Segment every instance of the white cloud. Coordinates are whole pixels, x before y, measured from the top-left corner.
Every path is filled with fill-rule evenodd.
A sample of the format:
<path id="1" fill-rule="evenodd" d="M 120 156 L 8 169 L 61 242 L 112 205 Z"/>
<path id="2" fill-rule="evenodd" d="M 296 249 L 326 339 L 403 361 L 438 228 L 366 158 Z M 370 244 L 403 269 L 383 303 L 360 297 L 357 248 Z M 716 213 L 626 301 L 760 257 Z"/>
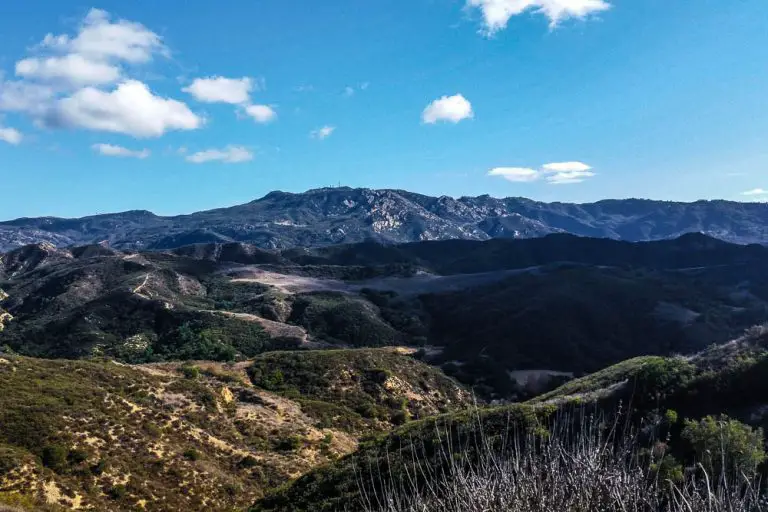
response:
<path id="1" fill-rule="evenodd" d="M 568 162 L 560 162 L 544 164 L 541 171 L 547 173 L 546 180 L 551 184 L 574 184 L 582 182 L 586 179 L 595 176 L 595 173 L 591 171 L 592 167 L 582 162 L 574 161 Z"/>
<path id="2" fill-rule="evenodd" d="M 510 167 L 502 167 L 498 168 L 495 168 L 488 172 L 488 176 L 499 176 L 511 182 L 529 182 L 536 181 L 539 177 L 539 171 L 530 168 Z"/>
<path id="3" fill-rule="evenodd" d="M 310 133 L 310 137 L 319 140 L 323 140 L 329 137 L 333 134 L 337 127 L 327 125 L 315 130 Z"/>
<path id="4" fill-rule="evenodd" d="M 767 190 L 760 188 L 754 188 L 756 189 L 749 190 L 742 193 L 742 195 L 747 196 L 757 196 L 768 195 L 768 190 Z"/>
<path id="5" fill-rule="evenodd" d="M 511 18 L 529 11 L 543 14 L 550 19 L 550 27 L 554 28 L 561 22 L 570 18 L 584 18 L 591 14 L 600 12 L 610 9 L 611 5 L 606 0 L 467 0 L 467 7 L 479 9 L 483 18 L 484 27 L 483 32 L 490 35 L 504 29 Z"/>
<path id="6" fill-rule="evenodd" d="M 452 96 L 444 96 L 430 103 L 424 110 L 422 114 L 422 122 L 428 124 L 434 124 L 441 121 L 457 123 L 462 120 L 472 118 L 474 115 L 471 104 L 462 94 L 457 94 Z"/>
<path id="7" fill-rule="evenodd" d="M 314 91 L 314 86 L 310 84 L 302 84 L 304 85 L 300 85 L 293 87 L 293 91 L 301 93 L 306 92 L 310 92 Z"/>
<path id="8" fill-rule="evenodd" d="M 265 124 L 277 119 L 277 112 L 271 107 L 267 105 L 249 105 L 244 108 L 247 115 L 253 118 L 258 123 Z"/>
<path id="9" fill-rule="evenodd" d="M 580 183 L 589 178 L 596 176 L 596 173 L 592 171 L 590 166 L 581 162 L 564 162 L 544 164 L 538 169 L 523 167 L 503 167 L 495 168 L 487 173 L 490 176 L 495 176 L 503 178 L 513 182 L 532 182 L 543 179 L 550 184 L 554 185 L 573 184 Z"/>
<path id="10" fill-rule="evenodd" d="M 109 13 L 99 9 L 91 9 L 81 25 L 79 32 L 73 39 L 63 36 L 47 35 L 42 45 L 57 49 L 65 49 L 70 52 L 79 54 L 94 60 L 105 60 L 114 59 L 134 63 L 142 63 L 151 60 L 154 54 L 168 54 L 168 50 L 164 45 L 160 36 L 138 23 L 120 19 L 115 22 L 111 22 Z"/>
<path id="11" fill-rule="evenodd" d="M 15 71 L 17 76 L 28 78 L 40 79 L 45 81 L 62 82 L 74 86 L 107 84 L 118 80 L 120 76 L 120 71 L 118 67 L 104 62 L 90 60 L 78 54 L 69 54 L 62 57 L 34 58 L 27 58 L 16 63 Z"/>
<path id="12" fill-rule="evenodd" d="M 185 103 L 153 94 L 147 85 L 130 77 L 129 71 L 137 65 L 150 61 L 157 55 L 170 55 L 161 37 L 139 23 L 120 19 L 112 20 L 107 12 L 92 8 L 73 36 L 48 34 L 41 43 L 30 50 L 31 55 L 17 62 L 15 69 L 18 81 L 0 81 L 0 110 L 23 112 L 31 116 L 35 123 L 51 127 L 76 128 L 126 134 L 138 137 L 158 137 L 170 130 L 189 130 L 199 128 L 203 123 L 203 119 L 191 111 Z M 106 86 L 114 83 L 119 84 L 105 90 Z"/>
<path id="13" fill-rule="evenodd" d="M 587 178 L 593 177 L 597 174 L 591 171 L 568 171 L 566 172 L 560 172 L 547 176 L 546 179 L 550 184 L 574 184 L 583 182 Z"/>
<path id="14" fill-rule="evenodd" d="M 93 150 L 105 156 L 116 157 L 133 158 L 144 159 L 150 156 L 150 151 L 147 149 L 143 149 L 138 151 L 132 150 L 119 146 L 108 144 L 94 144 L 92 147 Z"/>
<path id="15" fill-rule="evenodd" d="M 0 81 L 0 110 L 13 111 L 31 113 L 42 113 L 54 96 L 54 90 L 50 87 L 42 85 L 29 83 L 24 81 Z"/>
<path id="16" fill-rule="evenodd" d="M 241 146 L 236 146 L 230 145 L 223 149 L 211 149 L 195 153 L 186 157 L 186 160 L 192 163 L 198 164 L 216 161 L 227 163 L 241 163 L 253 160 L 253 153 L 246 148 Z"/>
<path id="17" fill-rule="evenodd" d="M 0 141 L 8 143 L 12 145 L 17 145 L 21 143 L 23 136 L 19 131 L 13 128 L 9 128 L 0 126 Z"/>
<path id="18" fill-rule="evenodd" d="M 195 114 L 182 102 L 154 95 L 146 84 L 135 80 L 129 80 L 122 83 L 112 92 L 107 92 L 91 87 L 82 89 L 70 96 L 57 101 L 44 117 L 48 125 L 56 127 L 72 127 L 98 131 L 121 133 L 138 137 L 158 137 L 171 130 L 193 130 L 203 126 L 204 120 Z"/>
<path id="19" fill-rule="evenodd" d="M 217 76 L 216 77 L 202 78 L 195 79 L 191 85 L 183 89 L 183 91 L 189 93 L 201 102 L 216 103 L 243 104 L 250 102 L 250 92 L 255 88 L 252 79 L 246 77 L 234 79 Z"/>
<path id="20" fill-rule="evenodd" d="M 346 86 L 344 92 L 344 96 L 350 97 L 354 95 L 355 93 L 355 88 L 354 88 L 350 86 Z"/>
<path id="21" fill-rule="evenodd" d="M 544 170 L 554 172 L 580 172 L 589 171 L 592 167 L 582 162 L 575 161 L 570 162 L 564 162 L 543 164 L 542 169 Z"/>

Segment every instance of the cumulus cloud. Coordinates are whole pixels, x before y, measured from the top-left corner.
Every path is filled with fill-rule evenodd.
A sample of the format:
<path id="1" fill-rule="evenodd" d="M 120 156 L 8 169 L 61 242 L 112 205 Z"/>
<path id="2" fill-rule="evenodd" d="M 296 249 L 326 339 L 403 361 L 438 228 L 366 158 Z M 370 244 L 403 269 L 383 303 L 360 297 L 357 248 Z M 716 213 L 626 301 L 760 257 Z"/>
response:
<path id="1" fill-rule="evenodd" d="M 756 188 L 743 192 L 742 195 L 747 196 L 759 196 L 768 195 L 768 190 L 767 190 L 760 188 Z"/>
<path id="2" fill-rule="evenodd" d="M 252 118 L 258 123 L 265 124 L 277 119 L 277 113 L 273 108 L 267 105 L 249 105 L 244 108 L 246 114 Z"/>
<path id="3" fill-rule="evenodd" d="M 21 143 L 23 136 L 19 131 L 13 128 L 4 127 L 0 126 L 0 141 L 2 141 L 12 145 L 17 145 Z"/>
<path id="4" fill-rule="evenodd" d="M 41 47 L 78 54 L 94 60 L 102 61 L 114 59 L 134 63 L 141 63 L 148 62 L 156 54 L 169 54 L 160 36 L 138 23 L 120 19 L 113 22 L 109 13 L 99 9 L 91 9 L 81 24 L 78 34 L 73 39 L 66 35 L 58 35 L 48 34 L 40 45 Z"/>
<path id="5" fill-rule="evenodd" d="M 90 60 L 79 54 L 70 54 L 60 57 L 36 58 L 27 58 L 16 63 L 15 71 L 17 76 L 27 78 L 40 79 L 45 81 L 62 82 L 73 86 L 86 85 L 98 85 L 112 83 L 120 78 L 120 71 L 117 66 L 103 62 Z"/>
<path id="6" fill-rule="evenodd" d="M 434 124 L 441 121 L 457 123 L 465 119 L 472 118 L 474 115 L 471 103 L 461 94 L 457 94 L 452 96 L 444 96 L 430 103 L 424 110 L 422 114 L 422 122 L 426 124 Z"/>
<path id="7" fill-rule="evenodd" d="M 113 20 L 107 11 L 92 9 L 80 24 L 75 34 L 47 35 L 41 43 L 30 49 L 32 55 L 17 62 L 14 70 L 19 79 L 14 81 L 0 81 L 0 110 L 23 112 L 31 116 L 35 122 L 50 127 L 77 128 L 126 134 L 138 137 L 158 137 L 171 130 L 189 130 L 199 128 L 204 120 L 191 111 L 183 102 L 155 95 L 146 84 L 131 78 L 126 70 L 150 61 L 157 55 L 170 55 L 161 37 L 139 23 L 121 19 Z"/>
<path id="8" fill-rule="evenodd" d="M 253 79 L 247 77 L 239 78 L 229 78 L 218 76 L 214 77 L 202 78 L 195 79 L 191 85 L 183 89 L 183 91 L 189 93 L 199 101 L 213 103 L 244 104 L 250 102 L 250 94 L 254 87 Z"/>
<path id="9" fill-rule="evenodd" d="M 100 143 L 102 144 L 94 144 L 92 147 L 93 150 L 105 156 L 115 157 L 132 158 L 144 159 L 150 156 L 150 152 L 148 149 L 136 150 L 130 150 L 120 146 Z"/>
<path id="10" fill-rule="evenodd" d="M 515 16 L 528 12 L 533 12 L 545 15 L 550 20 L 550 27 L 554 28 L 563 21 L 570 18 L 584 18 L 589 15 L 610 9 L 611 5 L 606 0 L 467 0 L 467 7 L 480 10 L 483 20 L 483 32 L 488 35 L 492 35 L 501 30 L 505 29 L 510 19 Z"/>
<path id="11" fill-rule="evenodd" d="M 529 168 L 513 167 L 501 167 L 492 169 L 488 172 L 488 176 L 498 176 L 512 182 L 529 182 L 536 181 L 539 177 L 540 173 L 537 170 Z"/>
<path id="12" fill-rule="evenodd" d="M 509 181 L 516 182 L 534 182 L 543 179 L 548 183 L 554 185 L 574 184 L 580 183 L 589 178 L 596 176 L 596 173 L 592 171 L 592 167 L 584 163 L 573 161 L 571 162 L 559 162 L 544 164 L 538 169 L 523 167 L 503 167 L 495 168 L 488 172 L 488 176 L 492 176 L 501 177 Z"/>
<path id="13" fill-rule="evenodd" d="M 70 96 L 57 101 L 46 115 L 45 120 L 48 125 L 56 127 L 69 127 L 126 134 L 141 138 L 158 137 L 171 130 L 193 130 L 202 126 L 204 120 L 194 113 L 182 102 L 154 95 L 146 84 L 135 80 L 129 80 L 124 82 L 111 92 L 107 92 L 91 87 L 82 89 Z"/>
<path id="14" fill-rule="evenodd" d="M 310 137 L 314 139 L 323 140 L 329 137 L 333 134 L 337 127 L 326 125 L 311 132 Z"/>
<path id="15" fill-rule="evenodd" d="M 186 157 L 186 160 L 192 163 L 199 164 L 216 161 L 230 164 L 247 162 L 253 160 L 253 153 L 243 146 L 238 146 L 230 145 L 223 149 L 211 149 L 194 153 Z"/>
<path id="16" fill-rule="evenodd" d="M 20 60 L 16 63 L 15 70 L 17 76 L 41 82 L 48 82 L 60 86 L 77 87 L 87 85 L 101 85 L 116 82 L 121 78 L 120 64 L 125 62 L 133 64 L 144 63 L 151 60 L 155 54 L 168 54 L 167 49 L 162 42 L 160 36 L 138 23 L 122 20 L 112 21 L 107 11 L 92 9 L 82 22 L 75 36 L 48 34 L 32 51 L 38 55 Z"/>

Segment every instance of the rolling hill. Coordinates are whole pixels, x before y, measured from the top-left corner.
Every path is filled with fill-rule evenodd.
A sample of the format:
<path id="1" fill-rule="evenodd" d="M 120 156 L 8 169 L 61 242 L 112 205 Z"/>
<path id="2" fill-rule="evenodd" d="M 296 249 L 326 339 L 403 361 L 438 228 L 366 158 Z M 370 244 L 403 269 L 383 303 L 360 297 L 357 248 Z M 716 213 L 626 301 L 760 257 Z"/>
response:
<path id="1" fill-rule="evenodd" d="M 166 251 L 120 251 L 99 245 L 64 249 L 45 244 L 27 246 L 4 254 L 0 260 L 3 317 L 0 344 L 25 355 L 52 358 L 112 357 L 130 363 L 201 359 L 225 361 L 244 360 L 270 350 L 394 346 L 423 347 L 420 356 L 488 396 L 511 397 L 526 391 L 517 371 L 582 375 L 634 356 L 695 352 L 713 343 L 726 341 L 765 319 L 768 309 L 768 249 L 758 245 L 741 246 L 694 234 L 667 241 L 636 243 L 558 235 L 522 240 L 448 241 L 387 245 L 367 243 L 301 250 L 269 251 L 245 244 L 203 244 Z"/>

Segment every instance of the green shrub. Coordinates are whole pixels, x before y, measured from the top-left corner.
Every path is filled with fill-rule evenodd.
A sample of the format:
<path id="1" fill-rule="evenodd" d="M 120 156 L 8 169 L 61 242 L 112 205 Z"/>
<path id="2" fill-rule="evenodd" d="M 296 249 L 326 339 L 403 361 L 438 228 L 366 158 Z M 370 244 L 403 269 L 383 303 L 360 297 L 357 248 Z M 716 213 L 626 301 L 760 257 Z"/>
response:
<path id="1" fill-rule="evenodd" d="M 294 435 L 280 440 L 277 445 L 277 449 L 283 451 L 295 451 L 299 449 L 304 445 L 304 441 L 299 435 Z"/>
<path id="2" fill-rule="evenodd" d="M 107 495 L 114 500 L 118 500 L 124 498 L 127 492 L 127 489 L 125 485 L 114 485 L 107 491 Z"/>
<path id="3" fill-rule="evenodd" d="M 392 424 L 397 425 L 402 425 L 408 421 L 409 415 L 407 411 L 403 410 L 399 410 L 394 412 L 391 416 L 390 420 Z"/>
<path id="4" fill-rule="evenodd" d="M 14 450 L 10 448 L 4 447 L 0 447 L 0 477 L 8 473 L 20 465 L 19 454 Z"/>
<path id="5" fill-rule="evenodd" d="M 89 453 L 82 449 L 75 448 L 70 450 L 67 456 L 68 461 L 73 464 L 79 464 L 86 461 L 89 457 Z"/>
<path id="6" fill-rule="evenodd" d="M 102 459 L 100 459 L 96 464 L 90 467 L 90 470 L 93 475 L 98 476 L 102 475 L 104 471 L 106 468 L 107 464 L 106 460 Z"/>
<path id="7" fill-rule="evenodd" d="M 44 446 L 42 453 L 42 462 L 44 466 L 58 472 L 65 468 L 69 451 L 67 447 L 59 444 L 52 445 Z"/>
<path id="8" fill-rule="evenodd" d="M 257 460 L 254 456 L 248 455 L 242 458 L 238 464 L 240 468 L 252 468 L 258 465 L 258 458 Z"/>
<path id="9" fill-rule="evenodd" d="M 192 461 L 196 461 L 200 459 L 201 455 L 199 451 L 194 448 L 192 448 L 185 450 L 182 455 L 186 459 Z"/>
<path id="10" fill-rule="evenodd" d="M 694 452 L 697 459 L 711 475 L 717 475 L 734 473 L 738 475 L 752 473 L 766 459 L 763 431 L 759 428 L 755 429 L 727 416 L 723 415 L 717 418 L 708 416 L 699 421 L 686 420 L 681 436 L 690 446 Z"/>
<path id="11" fill-rule="evenodd" d="M 201 372 L 199 367 L 191 365 L 185 365 L 180 368 L 185 378 L 190 379 L 198 379 Z"/>

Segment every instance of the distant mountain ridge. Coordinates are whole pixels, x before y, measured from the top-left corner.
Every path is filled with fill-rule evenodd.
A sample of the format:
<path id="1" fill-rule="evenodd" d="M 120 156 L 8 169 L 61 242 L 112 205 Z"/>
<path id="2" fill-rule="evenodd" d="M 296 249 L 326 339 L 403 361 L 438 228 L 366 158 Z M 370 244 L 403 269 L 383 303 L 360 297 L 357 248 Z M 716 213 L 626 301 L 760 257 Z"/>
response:
<path id="1" fill-rule="evenodd" d="M 697 232 L 738 244 L 768 243 L 768 204 L 731 202 L 720 200 L 686 203 L 636 199 L 608 200 L 585 204 L 545 203 L 523 198 L 495 198 L 487 196 L 452 198 L 447 196 L 433 197 L 400 190 L 339 187 L 316 189 L 301 193 L 273 192 L 247 204 L 184 215 L 162 217 L 147 211 L 132 211 L 70 219 L 50 217 L 16 219 L 0 223 L 0 252 L 32 243 L 47 242 L 59 247 L 105 242 L 118 249 L 168 249 L 198 243 L 247 242 L 269 250 L 296 247 L 316 247 L 373 240 L 382 243 L 397 243 L 450 239 L 483 240 L 498 238 L 533 238 L 556 233 L 634 241 L 648 241 L 675 238 L 687 233 Z"/>

